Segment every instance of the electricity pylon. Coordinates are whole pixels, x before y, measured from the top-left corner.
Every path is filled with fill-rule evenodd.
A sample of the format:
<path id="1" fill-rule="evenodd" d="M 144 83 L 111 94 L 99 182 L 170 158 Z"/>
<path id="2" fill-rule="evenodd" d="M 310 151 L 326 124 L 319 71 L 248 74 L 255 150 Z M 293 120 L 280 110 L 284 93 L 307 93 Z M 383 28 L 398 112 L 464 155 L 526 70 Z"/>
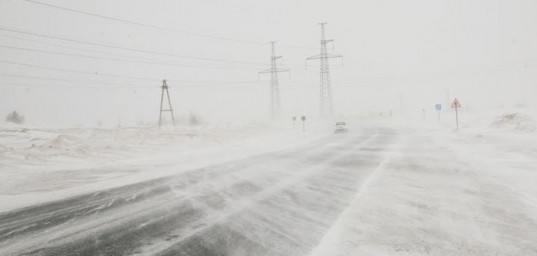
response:
<path id="1" fill-rule="evenodd" d="M 279 90 L 278 73 L 283 72 L 289 72 L 289 69 L 279 69 L 277 66 L 277 60 L 283 57 L 281 56 L 276 56 L 275 47 L 276 42 L 272 41 L 274 42 L 270 42 L 271 46 L 271 68 L 260 72 L 257 74 L 269 73 L 271 74 L 270 87 L 270 110 L 271 116 L 274 120 L 280 115 L 281 111 L 281 103 Z"/>
<path id="2" fill-rule="evenodd" d="M 159 128 L 161 128 L 162 120 L 162 113 L 165 112 L 169 111 L 171 114 L 173 125 L 175 129 L 175 121 L 173 113 L 173 111 L 169 94 L 168 90 L 168 86 L 166 82 L 166 80 L 163 80 L 161 99 L 160 105 L 159 124 Z M 163 109 L 164 99 L 164 95 L 165 91 L 167 96 L 168 101 L 169 109 Z"/>
<path id="3" fill-rule="evenodd" d="M 319 23 L 321 29 L 320 54 L 310 57 L 306 59 L 306 65 L 308 60 L 312 60 L 319 59 L 320 61 L 320 114 L 321 118 L 333 117 L 334 112 L 334 108 L 331 85 L 330 72 L 329 67 L 329 63 L 328 59 L 333 58 L 342 58 L 342 55 L 332 54 L 327 53 L 327 44 L 335 40 L 327 40 L 325 37 L 325 32 L 324 25 L 327 23 Z"/>

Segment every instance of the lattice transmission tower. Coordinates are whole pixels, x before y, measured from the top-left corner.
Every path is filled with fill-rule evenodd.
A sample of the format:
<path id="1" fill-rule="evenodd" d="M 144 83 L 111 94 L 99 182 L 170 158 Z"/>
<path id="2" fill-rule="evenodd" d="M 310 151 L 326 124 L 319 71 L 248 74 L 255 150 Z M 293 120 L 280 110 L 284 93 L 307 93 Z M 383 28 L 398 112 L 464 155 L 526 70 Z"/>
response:
<path id="1" fill-rule="evenodd" d="M 276 42 L 272 41 L 274 42 L 270 42 L 271 46 L 271 68 L 260 72 L 258 74 L 271 73 L 270 88 L 270 114 L 273 119 L 277 118 L 281 112 L 281 102 L 279 88 L 278 73 L 285 72 L 289 72 L 289 69 L 281 69 L 277 67 L 277 60 L 282 58 L 282 56 L 276 56 L 275 45 Z"/>
<path id="2" fill-rule="evenodd" d="M 325 36 L 325 27 L 326 23 L 318 23 L 321 27 L 320 54 L 307 58 L 306 61 L 311 60 L 320 59 L 320 116 L 323 118 L 332 117 L 334 113 L 334 106 L 332 93 L 329 63 L 329 58 L 342 58 L 342 55 L 334 54 L 329 54 L 327 50 L 327 44 L 334 41 L 333 39 L 327 40 Z"/>
<path id="3" fill-rule="evenodd" d="M 162 91 L 160 105 L 159 124 L 159 128 L 161 128 L 162 122 L 162 113 L 165 112 L 170 112 L 174 128 L 175 126 L 175 121 L 172 107 L 169 93 L 168 88 L 168 84 L 167 86 L 166 80 L 163 80 Z M 169 108 L 168 109 L 164 109 L 164 96 L 165 92 L 168 100 L 168 104 Z"/>

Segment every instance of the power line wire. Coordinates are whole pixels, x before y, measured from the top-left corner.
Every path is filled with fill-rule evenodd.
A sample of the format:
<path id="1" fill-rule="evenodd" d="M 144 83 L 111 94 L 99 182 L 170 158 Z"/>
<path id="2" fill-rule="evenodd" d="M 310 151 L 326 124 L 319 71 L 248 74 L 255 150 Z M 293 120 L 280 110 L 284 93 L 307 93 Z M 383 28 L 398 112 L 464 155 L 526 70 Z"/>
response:
<path id="1" fill-rule="evenodd" d="M 470 76 L 485 73 L 493 73 L 498 74 L 503 72 L 507 72 L 519 69 L 518 64 L 506 66 L 502 68 L 498 67 L 494 68 L 491 67 L 475 68 L 460 72 L 446 73 L 428 74 L 411 78 L 414 76 L 400 77 L 382 77 L 355 79 L 339 80 L 334 80 L 344 87 L 350 87 L 354 84 L 376 83 L 391 82 L 400 80 L 404 80 L 426 82 L 434 81 L 440 78 L 459 77 Z M 38 80 L 61 82 L 69 83 L 68 87 L 77 88 L 115 89 L 130 89 L 155 88 L 154 84 L 143 86 L 138 85 L 134 86 L 121 86 L 125 83 L 119 84 L 106 82 L 86 81 L 62 79 L 46 77 L 41 77 L 4 73 L 0 73 L 0 76 L 14 77 L 19 78 Z M 191 85 L 185 84 L 185 80 L 176 80 L 183 83 L 178 86 L 213 87 L 212 88 L 226 86 L 226 88 L 233 86 L 244 86 L 241 84 L 253 84 L 257 81 L 217 82 L 219 81 L 189 81 L 191 82 L 210 83 L 206 84 Z M 290 84 L 283 87 L 284 89 L 301 88 L 308 87 L 316 84 L 318 81 L 290 81 Z M 55 84 L 47 84 L 35 85 L 21 84 L 2 81 L 0 84 L 5 85 L 32 86 L 62 86 Z M 90 84 L 107 85 L 106 87 L 86 86 L 81 86 L 76 84 Z M 15 63 L 13 62 L 0 60 L 0 62 L 7 63 Z M 31 65 L 30 66 L 40 67 L 42 66 Z"/>
<path id="2" fill-rule="evenodd" d="M 58 47 L 75 50 L 93 53 L 104 54 L 118 57 L 135 59 L 150 60 L 152 59 L 141 57 L 139 57 L 125 56 L 127 55 L 113 53 L 109 52 L 82 48 L 69 46 L 42 41 L 14 36 L 5 34 L 0 34 L 0 36 L 17 40 L 36 43 L 57 47 Z"/>
<path id="3" fill-rule="evenodd" d="M 114 83 L 106 82 L 105 83 L 94 81 L 85 81 L 75 80 L 63 79 L 46 77 L 32 76 L 26 75 L 22 75 L 6 73 L 0 73 L 0 76 L 8 77 L 25 78 L 27 79 L 42 80 L 48 81 L 63 82 L 78 84 L 82 83 L 83 84 L 96 84 L 100 85 L 104 84 L 113 85 L 125 85 L 125 83 L 118 84 Z"/>
<path id="4" fill-rule="evenodd" d="M 91 84 L 88 82 L 83 82 L 68 80 L 70 81 L 58 81 L 62 79 L 46 78 L 42 78 L 26 76 L 22 75 L 4 74 L 0 74 L 0 76 L 4 76 L 21 78 L 25 79 L 42 80 L 46 81 L 46 80 L 58 82 L 66 82 L 70 84 L 56 84 L 54 83 L 38 84 L 16 83 L 8 81 L 0 81 L 0 86 L 10 86 L 8 85 L 17 86 L 40 87 L 52 86 L 56 87 L 57 86 L 72 88 L 84 88 L 107 89 L 153 89 L 161 87 L 159 86 L 152 85 L 142 86 L 139 85 L 135 86 L 124 86 L 116 84 L 104 83 L 94 83 L 100 86 L 90 85 L 85 85 L 83 86 L 78 84 Z M 177 85 L 174 85 L 174 88 L 185 87 L 208 88 L 215 88 L 224 87 L 227 89 L 239 86 L 244 89 L 244 85 L 238 84 L 202 84 L 194 85 L 181 84 Z M 258 87 L 249 87 L 254 89 Z"/>
<path id="5" fill-rule="evenodd" d="M 38 5 L 70 12 L 76 13 L 99 18 L 103 19 L 127 24 L 140 26 L 154 29 L 168 32 L 184 34 L 196 37 L 218 40 L 228 41 L 256 45 L 266 45 L 266 42 L 254 41 L 227 37 L 217 36 L 176 29 L 169 28 L 155 25 L 122 19 L 104 15 L 74 9 L 33 0 L 24 0 L 25 2 Z M 302 49 L 317 49 L 313 47 L 298 46 L 292 45 L 282 45 L 282 47 Z"/>
<path id="6" fill-rule="evenodd" d="M 17 29 L 2 27 L 0 27 L 0 30 L 15 33 L 28 35 L 41 37 L 51 39 L 59 40 L 68 42 L 88 45 L 101 47 L 113 49 L 116 49 L 147 54 L 166 56 L 171 57 L 191 59 L 197 60 L 218 62 L 222 62 L 234 64 L 242 64 L 255 65 L 266 66 L 266 64 L 260 63 L 240 61 L 229 60 L 210 58 L 181 55 L 173 53 L 162 52 L 156 51 L 124 47 L 98 43 L 85 41 L 74 39 L 44 34 L 32 32 L 25 31 Z"/>
<path id="7" fill-rule="evenodd" d="M 50 4 L 37 1 L 29 0 L 23 0 L 26 2 L 39 5 L 71 12 L 104 19 L 128 24 L 141 26 L 159 30 L 176 33 L 187 34 L 193 36 L 212 39 L 229 41 L 245 43 L 259 45 L 265 44 L 260 42 L 239 39 L 235 39 L 226 37 L 215 36 L 197 33 L 181 30 L 176 29 L 172 29 L 160 26 L 154 25 L 122 19 L 117 18 L 83 11 L 78 10 Z"/>
<path id="8" fill-rule="evenodd" d="M 159 81 L 160 79 L 147 78 L 133 77 L 123 76 L 121 75 L 105 74 L 97 72 L 89 72 L 66 69 L 53 67 L 43 66 L 31 64 L 17 62 L 6 60 L 0 60 L 0 63 L 12 64 L 13 65 L 25 66 L 34 68 L 38 68 L 52 70 L 70 73 L 83 74 L 88 75 L 101 76 L 117 78 L 128 79 L 133 80 L 154 81 Z"/>
<path id="9" fill-rule="evenodd" d="M 155 89 L 147 86 L 108 86 L 104 87 L 94 86 L 86 86 L 88 85 L 82 86 L 78 85 L 54 84 L 32 84 L 24 83 L 4 82 L 0 82 L 0 87 L 3 86 L 29 87 L 51 87 L 49 86 L 56 87 L 76 88 L 91 89 L 127 89 L 131 90 L 144 89 Z"/>
<path id="10" fill-rule="evenodd" d="M 31 48 L 18 47 L 5 45 L 0 45 L 0 48 L 4 48 L 9 49 L 23 51 L 36 52 L 56 55 L 60 55 L 74 57 L 79 57 L 92 59 L 114 61 L 131 63 L 152 64 L 170 66 L 184 67 L 193 68 L 221 69 L 225 69 L 248 70 L 253 70 L 254 68 L 237 67 L 221 66 L 212 66 L 194 65 L 190 65 L 173 63 L 157 62 L 153 61 L 131 60 L 115 58 L 107 57 L 100 57 L 80 54 L 76 54 L 60 52 L 44 50 Z"/>
<path id="11" fill-rule="evenodd" d="M 52 70 L 69 73 L 82 74 L 96 76 L 100 76 L 116 78 L 132 80 L 147 81 L 161 81 L 161 79 L 150 78 L 144 77 L 136 77 L 105 73 L 83 71 L 68 69 L 46 66 L 24 63 L 7 60 L 0 59 L 0 63 L 23 66 Z M 254 83 L 258 81 L 206 81 L 194 80 L 187 80 L 175 79 L 167 79 L 166 80 L 175 82 L 184 83 L 212 84 L 237 84 Z"/>

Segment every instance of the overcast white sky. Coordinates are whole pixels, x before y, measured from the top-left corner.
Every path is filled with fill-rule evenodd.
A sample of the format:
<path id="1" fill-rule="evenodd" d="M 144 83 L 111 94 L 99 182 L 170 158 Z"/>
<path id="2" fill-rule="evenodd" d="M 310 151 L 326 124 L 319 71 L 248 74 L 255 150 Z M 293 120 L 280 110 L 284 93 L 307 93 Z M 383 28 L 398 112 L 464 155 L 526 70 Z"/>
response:
<path id="1" fill-rule="evenodd" d="M 286 0 L 254 1 L 243 0 L 151 1 L 147 0 L 97 1 L 38 0 L 43 3 L 166 28 L 170 31 L 103 19 L 20 0 L 0 0 L 0 118 L 15 110 L 25 115 L 28 122 L 39 125 L 58 125 L 62 126 L 94 124 L 98 121 L 114 126 L 120 119 L 123 124 L 134 124 L 140 121 L 157 121 L 161 79 L 170 79 L 172 102 L 178 116 L 194 113 L 209 121 L 265 119 L 268 115 L 268 76 L 261 76 L 261 81 L 257 83 L 257 72 L 268 67 L 270 55 L 269 41 L 278 41 L 277 52 L 284 57 L 283 67 L 291 69 L 291 78 L 281 74 L 281 95 L 285 116 L 306 114 L 313 116 L 317 115 L 319 86 L 318 63 L 312 62 L 304 70 L 304 58 L 317 54 L 320 34 L 318 22 L 327 22 L 327 37 L 335 40 L 335 49 L 330 51 L 344 55 L 343 67 L 338 60 L 331 63 L 334 96 L 338 115 L 348 116 L 376 111 L 418 111 L 422 108 L 432 108 L 434 103 L 445 103 L 449 98 L 458 97 L 464 105 L 477 111 L 502 105 L 531 104 L 537 92 L 537 0 L 401 0 L 350 1 Z M 219 62 L 189 59 L 121 50 L 42 37 L 35 34 L 65 38 L 78 41 L 204 58 L 226 60 Z M 17 49 L 13 47 L 89 56 L 69 56 Z M 129 79 L 81 73 L 95 73 L 147 79 Z M 166 63 L 166 65 L 141 63 L 135 61 Z M 22 34 L 12 30 L 27 32 Z"/>

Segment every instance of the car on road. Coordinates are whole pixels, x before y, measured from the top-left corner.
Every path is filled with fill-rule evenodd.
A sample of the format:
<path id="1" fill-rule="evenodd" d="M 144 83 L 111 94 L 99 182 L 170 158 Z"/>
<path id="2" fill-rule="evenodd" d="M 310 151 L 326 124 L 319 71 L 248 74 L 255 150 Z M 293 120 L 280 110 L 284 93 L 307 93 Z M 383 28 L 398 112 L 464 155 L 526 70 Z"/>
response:
<path id="1" fill-rule="evenodd" d="M 336 125 L 334 133 L 338 134 L 339 133 L 347 133 L 348 131 L 347 127 L 345 122 L 337 122 Z"/>

